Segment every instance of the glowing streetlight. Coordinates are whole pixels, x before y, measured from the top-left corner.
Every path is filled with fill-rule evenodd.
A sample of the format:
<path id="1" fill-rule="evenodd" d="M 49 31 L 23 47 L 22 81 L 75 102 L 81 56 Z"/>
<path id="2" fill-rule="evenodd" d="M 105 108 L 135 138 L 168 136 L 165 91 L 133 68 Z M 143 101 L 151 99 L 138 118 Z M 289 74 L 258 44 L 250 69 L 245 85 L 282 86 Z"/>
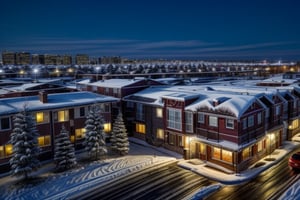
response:
<path id="1" fill-rule="evenodd" d="M 33 72 L 35 75 L 35 82 L 37 82 L 37 75 L 39 71 L 36 67 L 33 71 Z"/>
<path id="2" fill-rule="evenodd" d="M 100 68 L 98 65 L 96 68 L 96 81 L 98 81 L 98 75 Z"/>

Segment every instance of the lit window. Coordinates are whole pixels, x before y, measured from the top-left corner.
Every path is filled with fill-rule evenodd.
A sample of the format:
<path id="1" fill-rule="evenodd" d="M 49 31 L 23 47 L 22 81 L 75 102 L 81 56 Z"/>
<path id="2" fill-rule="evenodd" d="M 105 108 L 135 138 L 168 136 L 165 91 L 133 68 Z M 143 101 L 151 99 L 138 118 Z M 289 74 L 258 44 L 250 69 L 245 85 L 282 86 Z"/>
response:
<path id="1" fill-rule="evenodd" d="M 161 118 L 163 117 L 163 110 L 160 108 L 156 108 L 156 117 Z"/>
<path id="2" fill-rule="evenodd" d="M 38 145 L 41 147 L 46 146 L 50 146 L 51 142 L 50 141 L 50 135 L 46 135 L 48 136 L 42 136 L 38 137 Z"/>
<path id="3" fill-rule="evenodd" d="M 257 151 L 260 152 L 263 150 L 263 142 L 261 141 L 257 143 Z"/>
<path id="4" fill-rule="evenodd" d="M 5 148 L 6 156 L 7 156 L 11 155 L 13 152 L 13 145 L 11 144 L 7 144 L 6 146 L 5 144 Z"/>
<path id="5" fill-rule="evenodd" d="M 85 130 L 86 132 L 85 128 L 78 128 L 80 129 L 75 129 L 75 132 L 76 140 L 83 139 L 85 136 Z"/>
<path id="6" fill-rule="evenodd" d="M 102 126 L 104 126 L 104 132 L 106 132 L 106 133 L 111 131 L 111 123 L 106 123 Z"/>
<path id="7" fill-rule="evenodd" d="M 73 135 L 71 135 L 70 138 L 71 143 L 74 143 L 75 141 L 75 136 Z"/>
<path id="8" fill-rule="evenodd" d="M 234 120 L 232 119 L 226 119 L 226 128 L 230 129 L 234 129 Z"/>
<path id="9" fill-rule="evenodd" d="M 216 147 L 213 147 L 213 152 L 212 157 L 215 159 L 219 159 L 220 161 L 221 157 L 221 149 Z"/>
<path id="10" fill-rule="evenodd" d="M 36 115 L 36 122 L 39 123 L 45 123 L 49 122 L 49 113 L 47 112 L 37 112 Z"/>
<path id="11" fill-rule="evenodd" d="M 181 110 L 179 109 L 168 108 L 167 111 L 167 124 L 168 128 L 170 128 L 178 130 L 182 130 L 182 123 Z"/>
<path id="12" fill-rule="evenodd" d="M 296 119 L 294 120 L 293 120 L 289 126 L 290 131 L 291 130 L 296 129 L 299 127 L 299 121 L 300 120 Z"/>
<path id="13" fill-rule="evenodd" d="M 0 118 L 0 126 L 1 130 L 6 130 L 10 129 L 10 118 L 8 117 L 2 117 L 4 118 Z"/>
<path id="14" fill-rule="evenodd" d="M 136 132 L 144 134 L 146 133 L 145 128 L 145 124 L 137 123 L 136 126 Z"/>
<path id="15" fill-rule="evenodd" d="M 251 154 L 251 148 L 249 147 L 250 148 L 245 148 L 242 152 L 242 159 L 245 160 L 248 158 L 250 158 Z"/>
<path id="16" fill-rule="evenodd" d="M 233 159 L 232 161 L 233 157 L 232 156 L 232 152 L 222 149 L 222 160 L 228 162 L 232 163 Z"/>
<path id="17" fill-rule="evenodd" d="M 160 139 L 164 139 L 164 133 L 163 129 L 157 129 L 157 138 Z"/>
<path id="18" fill-rule="evenodd" d="M 200 113 L 198 113 L 198 122 L 201 123 L 205 123 L 205 119 L 204 121 L 205 117 L 204 119 L 204 114 Z"/>
<path id="19" fill-rule="evenodd" d="M 13 146 L 11 144 L 7 144 L 3 146 L 0 146 L 0 158 L 4 158 L 9 156 L 12 155 L 13 151 Z"/>
<path id="20" fill-rule="evenodd" d="M 206 145 L 202 143 L 200 143 L 200 153 L 202 154 L 206 154 Z"/>
<path id="21" fill-rule="evenodd" d="M 209 116 L 209 125 L 211 126 L 218 127 L 218 118 L 213 116 Z"/>
<path id="22" fill-rule="evenodd" d="M 61 110 L 63 111 L 58 111 L 57 114 L 58 116 L 57 121 L 62 122 L 70 120 L 69 119 L 69 114 L 68 110 Z"/>

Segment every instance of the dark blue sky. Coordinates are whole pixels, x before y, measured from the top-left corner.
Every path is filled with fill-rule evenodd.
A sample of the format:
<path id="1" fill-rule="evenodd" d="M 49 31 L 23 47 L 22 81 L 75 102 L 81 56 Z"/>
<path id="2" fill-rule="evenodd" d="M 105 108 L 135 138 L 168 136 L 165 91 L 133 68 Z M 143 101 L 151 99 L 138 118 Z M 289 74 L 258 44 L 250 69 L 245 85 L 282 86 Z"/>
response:
<path id="1" fill-rule="evenodd" d="M 117 0 L 31 0 L 11 0 L 1 1 L 0 16 L 0 51 L 28 51 L 32 53 L 45 53 L 68 54 L 86 53 L 92 56 L 120 56 L 132 58 L 164 58 L 171 59 L 175 58 L 227 60 L 253 59 L 262 60 L 300 60 L 300 0 L 208 0 L 204 1 L 198 0 Z"/>

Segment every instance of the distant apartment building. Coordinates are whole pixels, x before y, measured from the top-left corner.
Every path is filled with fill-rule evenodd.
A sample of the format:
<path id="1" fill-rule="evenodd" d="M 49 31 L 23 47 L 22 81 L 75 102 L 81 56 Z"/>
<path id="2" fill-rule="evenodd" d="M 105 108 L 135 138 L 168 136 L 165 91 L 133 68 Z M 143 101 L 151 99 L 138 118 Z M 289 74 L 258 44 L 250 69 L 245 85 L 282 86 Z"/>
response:
<path id="1" fill-rule="evenodd" d="M 31 63 L 31 54 L 28 52 L 17 52 L 16 55 L 16 64 L 19 65 L 30 65 Z"/>
<path id="2" fill-rule="evenodd" d="M 122 61 L 121 57 L 117 56 L 112 56 L 114 57 L 103 57 L 99 58 L 99 63 L 102 64 L 121 64 L 122 62 Z"/>
<path id="3" fill-rule="evenodd" d="M 65 65 L 72 65 L 72 56 L 70 55 L 63 55 L 62 58 L 62 64 Z"/>
<path id="4" fill-rule="evenodd" d="M 75 57 L 75 63 L 78 65 L 86 65 L 90 64 L 89 56 L 86 54 L 77 54 Z"/>
<path id="5" fill-rule="evenodd" d="M 31 57 L 31 64 L 36 65 L 40 64 L 39 55 L 37 54 L 32 54 Z"/>
<path id="6" fill-rule="evenodd" d="M 11 52 L 5 51 L 3 52 L 2 53 L 2 61 L 3 65 L 15 65 L 16 63 L 16 54 L 15 52 Z"/>

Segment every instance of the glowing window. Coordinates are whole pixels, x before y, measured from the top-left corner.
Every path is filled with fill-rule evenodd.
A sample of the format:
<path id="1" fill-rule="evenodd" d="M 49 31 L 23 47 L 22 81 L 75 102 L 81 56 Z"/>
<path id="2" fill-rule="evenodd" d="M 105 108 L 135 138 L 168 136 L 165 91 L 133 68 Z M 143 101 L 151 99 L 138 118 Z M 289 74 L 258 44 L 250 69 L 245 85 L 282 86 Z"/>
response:
<path id="1" fill-rule="evenodd" d="M 80 129 L 76 129 L 75 132 L 76 140 L 81 139 L 85 137 L 85 130 L 86 132 L 85 128 L 78 128 Z"/>
<path id="2" fill-rule="evenodd" d="M 39 123 L 45 123 L 49 122 L 49 113 L 47 112 L 37 112 L 36 115 L 36 122 Z"/>
<path id="3" fill-rule="evenodd" d="M 161 118 L 163 117 L 163 110 L 160 108 L 156 108 L 156 117 Z"/>
<path id="4" fill-rule="evenodd" d="M 257 151 L 259 152 L 263 150 L 263 142 L 261 141 L 257 143 Z"/>
<path id="5" fill-rule="evenodd" d="M 200 153 L 202 154 L 206 154 L 206 145 L 202 143 L 200 143 Z"/>
<path id="6" fill-rule="evenodd" d="M 251 154 L 251 148 L 249 147 L 250 148 L 245 148 L 242 152 L 242 159 L 245 160 L 248 158 L 250 158 Z"/>
<path id="7" fill-rule="evenodd" d="M 221 149 L 216 147 L 213 147 L 213 152 L 212 157 L 215 159 L 221 159 Z"/>
<path id="8" fill-rule="evenodd" d="M 70 138 L 71 143 L 74 143 L 75 141 L 75 136 L 73 135 L 71 135 Z"/>
<path id="9" fill-rule="evenodd" d="M 110 132 L 111 130 L 111 123 L 105 123 L 104 126 L 104 132 Z"/>
<path id="10" fill-rule="evenodd" d="M 162 129 L 157 129 L 157 138 L 160 139 L 164 139 L 164 130 Z"/>
<path id="11" fill-rule="evenodd" d="M 4 146 L 0 146 L 0 158 L 4 158 L 5 156 Z"/>
<path id="12" fill-rule="evenodd" d="M 145 124 L 137 123 L 136 126 L 136 132 L 145 134 Z"/>
<path id="13" fill-rule="evenodd" d="M 38 145 L 41 147 L 46 146 L 50 146 L 51 142 L 50 139 L 50 135 L 45 135 L 47 136 L 42 136 L 38 137 Z"/>
<path id="14" fill-rule="evenodd" d="M 6 146 L 5 144 L 5 148 L 6 154 L 7 156 L 11 155 L 13 152 L 13 148 L 12 144 L 7 144 Z"/>
<path id="15" fill-rule="evenodd" d="M 69 114 L 68 110 L 61 110 L 63 111 L 59 111 L 57 112 L 58 116 L 58 119 L 56 119 L 60 122 L 68 121 L 69 119 Z"/>
<path id="16" fill-rule="evenodd" d="M 233 155 L 232 157 L 232 152 L 222 149 L 222 160 L 228 162 L 232 163 L 233 159 L 232 161 Z"/>

